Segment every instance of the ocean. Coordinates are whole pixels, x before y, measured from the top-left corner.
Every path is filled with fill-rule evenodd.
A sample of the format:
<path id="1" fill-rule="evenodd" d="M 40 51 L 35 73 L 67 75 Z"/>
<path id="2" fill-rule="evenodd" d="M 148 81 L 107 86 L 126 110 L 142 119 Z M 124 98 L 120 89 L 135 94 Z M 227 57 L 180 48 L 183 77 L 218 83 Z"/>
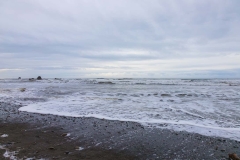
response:
<path id="1" fill-rule="evenodd" d="M 185 131 L 210 136 L 222 137 L 240 141 L 240 79 L 141 79 L 123 78 L 119 79 L 109 78 L 87 79 L 62 79 L 47 79 L 30 81 L 27 79 L 0 79 L 0 101 L 15 104 L 20 104 L 23 106 L 18 110 L 29 112 L 77 117 L 93 117 L 102 119 L 139 122 L 146 127 L 170 129 L 176 131 Z"/>

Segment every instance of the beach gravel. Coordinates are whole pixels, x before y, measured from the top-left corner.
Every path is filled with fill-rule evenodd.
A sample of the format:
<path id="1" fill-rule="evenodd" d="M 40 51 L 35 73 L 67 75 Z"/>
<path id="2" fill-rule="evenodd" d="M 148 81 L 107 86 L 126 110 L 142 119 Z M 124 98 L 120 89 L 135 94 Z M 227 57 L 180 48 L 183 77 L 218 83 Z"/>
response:
<path id="1" fill-rule="evenodd" d="M 228 159 L 228 153 L 234 153 L 240 156 L 240 142 L 233 140 L 217 137 L 209 137 L 198 134 L 185 132 L 178 132 L 168 129 L 154 128 L 150 126 L 144 126 L 135 122 L 115 121 L 93 118 L 80 118 L 31 113 L 23 112 L 19 112 L 18 108 L 22 106 L 3 102 L 0 102 L 0 135 L 6 134 L 8 137 L 0 137 L 0 160 L 3 155 L 6 151 L 19 159 L 33 158 L 38 159 L 42 158 L 47 159 L 90 159 L 103 160 L 112 159 L 116 160 L 133 159 L 161 159 L 196 160 L 204 159 L 215 160 Z"/>

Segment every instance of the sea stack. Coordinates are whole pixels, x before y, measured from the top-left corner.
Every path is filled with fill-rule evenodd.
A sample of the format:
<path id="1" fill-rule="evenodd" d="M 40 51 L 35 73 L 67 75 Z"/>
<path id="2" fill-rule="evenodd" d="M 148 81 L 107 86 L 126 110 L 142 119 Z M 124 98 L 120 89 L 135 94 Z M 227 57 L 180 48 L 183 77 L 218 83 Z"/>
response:
<path id="1" fill-rule="evenodd" d="M 42 80 L 41 76 L 39 76 L 38 75 L 37 80 Z"/>

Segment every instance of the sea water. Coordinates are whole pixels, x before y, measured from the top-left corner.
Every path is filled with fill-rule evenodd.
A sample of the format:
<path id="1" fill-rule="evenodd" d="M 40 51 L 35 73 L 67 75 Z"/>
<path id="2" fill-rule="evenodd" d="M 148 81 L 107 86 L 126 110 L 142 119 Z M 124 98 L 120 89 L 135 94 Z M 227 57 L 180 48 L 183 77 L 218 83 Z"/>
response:
<path id="1" fill-rule="evenodd" d="M 34 81 L 30 81 L 27 79 L 16 80 L 12 79 L 4 79 L 0 80 L 0 97 L 1 101 L 24 105 L 18 110 L 29 112 L 77 117 L 92 117 L 111 120 L 128 121 L 138 122 L 148 127 L 154 127 L 172 129 L 176 131 L 184 131 L 197 133 L 210 136 L 216 136 L 228 138 L 240 141 L 240 79 L 132 79 L 128 78 L 118 79 L 46 79 Z M 24 91 L 22 88 L 26 88 Z"/>

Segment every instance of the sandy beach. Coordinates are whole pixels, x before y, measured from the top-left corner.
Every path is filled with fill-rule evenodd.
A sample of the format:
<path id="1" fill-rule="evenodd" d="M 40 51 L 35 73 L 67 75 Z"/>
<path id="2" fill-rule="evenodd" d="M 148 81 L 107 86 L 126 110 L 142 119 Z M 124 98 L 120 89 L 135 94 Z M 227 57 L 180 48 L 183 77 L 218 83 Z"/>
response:
<path id="1" fill-rule="evenodd" d="M 208 137 L 193 133 L 183 132 L 178 132 L 170 130 L 143 126 L 138 123 L 132 122 L 114 121 L 92 118 L 79 118 L 59 116 L 39 114 L 23 112 L 19 112 L 18 108 L 22 106 L 1 102 L 0 105 L 0 131 L 1 135 L 7 135 L 0 138 L 1 151 L 0 151 L 2 159 L 7 159 L 11 158 L 22 159 L 30 158 L 37 159 L 97 159 L 185 159 L 212 159 L 228 159 L 228 153 L 236 153 L 240 156 L 240 142 L 232 140 L 216 137 Z"/>

